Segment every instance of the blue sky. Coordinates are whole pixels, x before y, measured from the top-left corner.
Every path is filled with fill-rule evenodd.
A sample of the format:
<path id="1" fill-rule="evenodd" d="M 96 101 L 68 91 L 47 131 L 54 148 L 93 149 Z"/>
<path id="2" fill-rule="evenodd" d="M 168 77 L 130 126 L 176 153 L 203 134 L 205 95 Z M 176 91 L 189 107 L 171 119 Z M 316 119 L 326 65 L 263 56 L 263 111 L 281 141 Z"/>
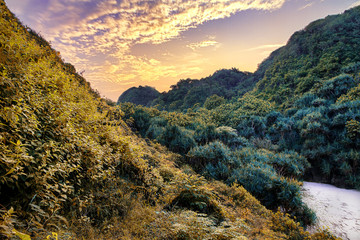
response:
<path id="1" fill-rule="evenodd" d="M 259 63 L 274 50 L 285 44 L 294 32 L 302 29 L 310 22 L 328 15 L 337 14 L 359 4 L 359 0 L 201 0 L 195 1 L 185 0 L 18 0 L 5 0 L 9 8 L 26 24 L 50 41 L 53 47 L 60 52 L 64 60 L 73 64 L 79 72 L 85 71 L 84 76 L 102 95 L 115 101 L 123 91 L 133 86 L 146 85 L 154 86 L 160 91 L 168 90 L 169 86 L 184 78 L 199 78 L 208 76 L 218 69 L 235 67 L 244 71 L 255 71 Z"/>

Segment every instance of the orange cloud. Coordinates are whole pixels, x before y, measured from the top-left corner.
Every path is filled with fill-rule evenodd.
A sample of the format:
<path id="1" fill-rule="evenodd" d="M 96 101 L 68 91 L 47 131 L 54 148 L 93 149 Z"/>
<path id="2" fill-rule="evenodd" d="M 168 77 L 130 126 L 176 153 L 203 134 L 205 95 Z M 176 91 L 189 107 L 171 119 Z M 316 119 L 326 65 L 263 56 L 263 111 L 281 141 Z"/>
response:
<path id="1" fill-rule="evenodd" d="M 263 45 L 252 48 L 250 48 L 243 51 L 249 51 L 262 50 L 266 50 L 271 51 L 269 50 L 274 50 L 285 45 L 285 43 L 281 44 L 271 44 Z"/>
<path id="2" fill-rule="evenodd" d="M 349 8 L 351 8 L 356 7 L 360 5 L 360 1 L 358 1 L 356 2 L 352 4 L 351 4 Z"/>
<path id="3" fill-rule="evenodd" d="M 309 3 L 298 9 L 300 11 L 312 6 L 314 3 L 315 2 L 310 2 L 312 3 Z"/>
<path id="4" fill-rule="evenodd" d="M 40 13 L 31 15 L 36 29 L 44 34 L 61 53 L 66 60 L 72 62 L 78 69 L 85 70 L 85 76 L 97 89 L 102 81 L 117 82 L 156 81 L 164 77 L 176 77 L 187 73 L 202 72 L 198 64 L 188 64 L 181 67 L 176 67 L 166 62 L 162 62 L 158 59 L 154 58 L 149 59 L 131 55 L 131 48 L 137 44 L 160 44 L 179 37 L 181 33 L 209 21 L 228 17 L 238 12 L 250 9 L 265 10 L 272 10 L 280 8 L 286 0 L 199 0 L 195 1 L 179 0 L 156 0 L 152 1 L 136 0 L 125 0 L 121 1 L 111 0 L 98 1 L 94 0 L 53 0 L 48 2 L 45 9 Z M 209 39 L 201 42 L 188 44 L 188 48 L 194 49 L 211 46 L 219 46 L 218 42 L 213 39 Z"/>
<path id="5" fill-rule="evenodd" d="M 217 41 L 213 40 L 206 40 L 204 41 L 203 41 L 195 43 L 188 44 L 187 47 L 191 48 L 193 50 L 200 48 L 212 46 L 219 46 L 219 43 Z"/>

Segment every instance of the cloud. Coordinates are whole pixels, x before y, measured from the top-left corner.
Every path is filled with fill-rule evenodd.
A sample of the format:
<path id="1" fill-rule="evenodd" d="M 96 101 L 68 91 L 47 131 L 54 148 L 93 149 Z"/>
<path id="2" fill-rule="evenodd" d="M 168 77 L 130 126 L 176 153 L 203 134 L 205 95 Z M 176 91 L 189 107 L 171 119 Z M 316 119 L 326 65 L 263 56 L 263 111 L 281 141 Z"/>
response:
<path id="1" fill-rule="evenodd" d="M 300 11 L 312 6 L 314 3 L 315 2 L 310 2 L 312 3 L 309 3 L 298 9 L 298 11 Z"/>
<path id="2" fill-rule="evenodd" d="M 262 56 L 264 57 L 268 56 L 275 50 L 285 45 L 285 43 L 281 43 L 283 44 L 270 44 L 262 45 L 255 47 L 244 50 L 243 52 L 248 52 L 257 51 L 257 54 Z"/>
<path id="3" fill-rule="evenodd" d="M 31 19 L 31 26 L 43 34 L 62 55 L 66 60 L 72 62 L 78 68 L 87 70 L 85 76 L 96 85 L 99 81 L 120 82 L 138 81 L 142 79 L 155 80 L 162 76 L 177 76 L 182 72 L 187 72 L 185 68 L 179 71 L 172 66 L 155 59 L 149 59 L 132 56 L 130 52 L 132 47 L 137 44 L 160 44 L 179 37 L 183 32 L 196 27 L 209 21 L 226 18 L 239 12 L 250 9 L 271 11 L 280 8 L 286 0 L 199 0 L 195 1 L 183 0 L 155 0 L 151 1 L 141 0 L 60 0 L 28 0 L 28 13 L 23 13 Z M 188 47 L 194 49 L 211 46 L 219 46 L 218 42 L 210 38 L 201 42 L 189 44 Z M 194 71 L 202 71 L 197 67 L 185 66 Z"/>
<path id="4" fill-rule="evenodd" d="M 358 1 L 349 6 L 349 8 L 354 8 L 352 7 L 360 6 L 360 1 Z"/>
<path id="5" fill-rule="evenodd" d="M 129 48 L 135 44 L 148 43 L 159 44 L 170 40 L 179 36 L 181 32 L 194 28 L 207 21 L 228 17 L 240 11 L 249 9 L 270 10 L 276 9 L 282 6 L 285 0 L 209 0 L 190 1 L 184 0 L 160 0 L 154 1 L 132 0 L 114 1 L 116 0 L 105 0 L 100 2 L 85 0 L 81 1 L 65 0 L 52 0 L 48 5 L 46 10 L 32 16 L 34 20 L 39 26 L 39 28 L 46 28 L 46 35 L 49 35 L 54 43 L 62 48 L 66 45 L 72 45 L 78 47 L 81 51 L 85 50 L 87 54 L 99 52 L 106 53 L 119 51 L 123 54 L 129 50 Z"/>
<path id="6" fill-rule="evenodd" d="M 16 16 L 24 15 L 24 14 L 26 11 L 26 7 L 30 0 L 5 0 L 6 4 Z"/>
<path id="7" fill-rule="evenodd" d="M 205 40 L 203 41 L 189 44 L 186 46 L 192 49 L 193 50 L 197 50 L 195 49 L 202 48 L 212 46 L 218 46 L 220 45 L 217 41 L 213 40 Z"/>
<path id="8" fill-rule="evenodd" d="M 284 43 L 280 44 L 272 44 L 262 45 L 252 48 L 247 49 L 244 51 L 251 51 L 262 50 L 266 50 L 270 51 L 272 49 L 276 49 L 285 45 Z"/>

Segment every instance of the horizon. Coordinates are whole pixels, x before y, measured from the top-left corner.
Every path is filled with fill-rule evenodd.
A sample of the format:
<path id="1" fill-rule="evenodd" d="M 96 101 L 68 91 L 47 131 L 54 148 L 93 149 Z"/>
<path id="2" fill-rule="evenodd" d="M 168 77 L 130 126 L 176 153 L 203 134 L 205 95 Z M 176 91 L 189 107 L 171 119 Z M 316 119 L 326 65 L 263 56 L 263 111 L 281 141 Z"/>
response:
<path id="1" fill-rule="evenodd" d="M 101 1 L 89 0 L 5 0 L 9 8 L 23 23 L 42 35 L 46 40 L 50 41 L 53 48 L 60 52 L 63 59 L 75 66 L 78 72 L 85 71 L 83 75 L 93 88 L 99 91 L 101 95 L 114 101 L 125 91 L 131 87 L 150 86 L 161 92 L 169 90 L 171 85 L 176 84 L 179 80 L 188 78 L 199 79 L 212 75 L 216 70 L 236 68 L 242 71 L 254 72 L 259 64 L 269 56 L 271 52 L 285 44 L 293 33 L 302 29 L 313 21 L 327 16 L 341 13 L 350 8 L 360 4 L 359 0 L 297 0 L 255 1 L 245 0 L 233 1 L 229 0 L 217 1 L 174 1 L 108 0 Z"/>

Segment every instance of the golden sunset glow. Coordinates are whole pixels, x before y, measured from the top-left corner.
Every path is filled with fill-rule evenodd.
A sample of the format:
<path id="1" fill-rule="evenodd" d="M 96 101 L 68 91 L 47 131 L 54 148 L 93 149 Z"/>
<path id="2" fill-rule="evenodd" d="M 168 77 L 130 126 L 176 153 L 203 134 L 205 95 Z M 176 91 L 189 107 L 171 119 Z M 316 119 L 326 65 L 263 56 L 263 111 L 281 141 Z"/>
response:
<path id="1" fill-rule="evenodd" d="M 284 45 L 293 32 L 300 29 L 313 20 L 331 14 L 339 13 L 360 2 L 353 0 L 239 0 L 200 0 L 196 1 L 174 0 L 158 0 L 154 1 L 134 0 L 105 0 L 101 1 L 91 0 L 6 0 L 8 5 L 22 21 L 51 42 L 53 47 L 61 53 L 62 58 L 74 65 L 79 72 L 84 71 L 85 78 L 103 95 L 114 100 L 129 87 L 141 85 L 153 85 L 160 91 L 168 90 L 169 86 L 184 78 L 197 78 L 206 77 L 218 69 L 235 67 L 243 71 L 255 71 L 258 64 L 274 50 Z"/>

